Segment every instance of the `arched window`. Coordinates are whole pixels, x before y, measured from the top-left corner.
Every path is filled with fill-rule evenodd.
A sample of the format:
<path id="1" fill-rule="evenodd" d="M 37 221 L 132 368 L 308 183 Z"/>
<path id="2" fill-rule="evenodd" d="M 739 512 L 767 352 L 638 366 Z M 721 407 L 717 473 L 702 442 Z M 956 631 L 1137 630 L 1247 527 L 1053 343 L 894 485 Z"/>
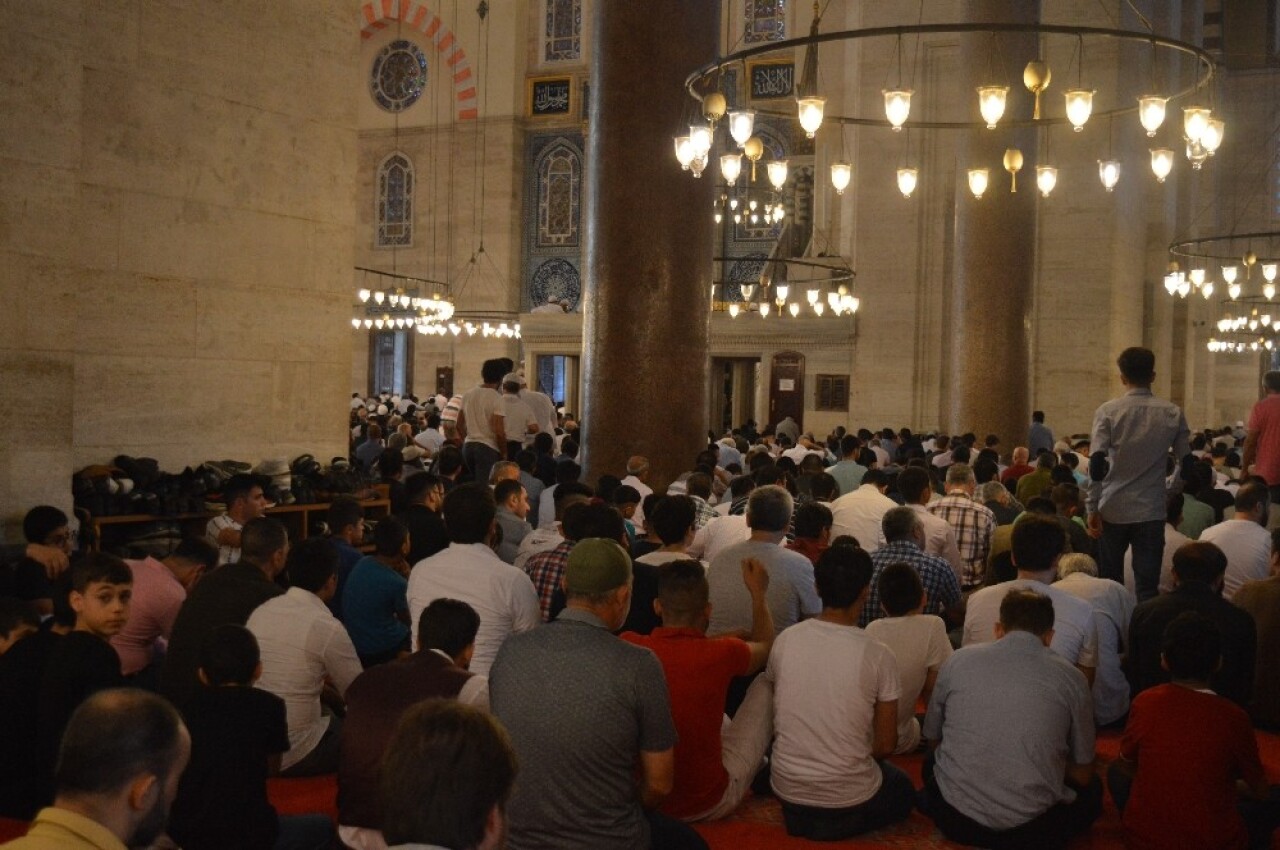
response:
<path id="1" fill-rule="evenodd" d="M 379 167 L 377 179 L 377 194 L 375 216 L 376 235 L 375 246 L 381 248 L 412 246 L 414 175 L 412 161 L 402 153 L 397 152 L 388 156 Z"/>
<path id="2" fill-rule="evenodd" d="M 538 209 L 537 242 L 540 247 L 563 246 L 575 246 L 579 243 L 581 183 L 582 166 L 580 154 L 569 145 L 562 142 L 550 148 L 540 159 L 538 166 Z"/>
<path id="3" fill-rule="evenodd" d="M 744 0 L 744 18 L 745 24 L 744 41 L 749 44 L 784 40 L 786 36 L 786 0 Z"/>
<path id="4" fill-rule="evenodd" d="M 544 36 L 544 62 L 578 61 L 581 57 L 581 28 L 582 6 L 581 0 L 546 0 L 546 16 Z"/>

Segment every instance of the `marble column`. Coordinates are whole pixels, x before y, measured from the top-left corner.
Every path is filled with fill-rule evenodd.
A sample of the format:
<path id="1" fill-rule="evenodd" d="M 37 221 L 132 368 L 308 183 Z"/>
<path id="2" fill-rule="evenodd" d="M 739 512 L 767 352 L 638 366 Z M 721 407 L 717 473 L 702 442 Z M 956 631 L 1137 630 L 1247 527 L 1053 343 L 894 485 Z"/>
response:
<path id="1" fill-rule="evenodd" d="M 708 320 L 713 232 L 711 205 L 716 168 L 709 165 L 701 180 L 681 170 L 673 155 L 672 139 L 686 114 L 689 100 L 682 83 L 689 72 L 717 55 L 719 4 L 713 0 L 652 0 L 644 2 L 595 2 L 594 8 L 595 45 L 592 58 L 584 215 L 585 271 L 583 386 L 583 453 L 586 481 L 606 473 L 624 475 L 627 456 L 646 455 L 651 463 L 650 483 L 659 489 L 691 466 L 695 453 L 705 445 L 708 422 Z"/>
<path id="2" fill-rule="evenodd" d="M 969 131 L 959 145 L 955 210 L 955 263 L 951 302 L 943 417 L 951 433 L 997 433 L 1007 448 L 1025 442 L 1030 416 L 1030 377 L 1032 365 L 1029 330 L 1034 286 L 1037 194 L 1035 182 L 1036 130 L 999 127 Z M 1010 86 L 1005 116 L 1027 119 L 1032 115 L 1032 97 L 1021 81 L 1024 64 L 1040 55 L 1037 35 L 1001 33 L 996 47 L 990 34 L 965 35 L 961 42 L 961 95 L 973 105 L 968 113 L 978 120 L 976 87 L 997 84 Z M 967 20 L 1033 24 L 1039 20 L 1039 3 L 977 0 L 966 5 Z M 1015 194 L 1010 192 L 1010 176 L 1001 164 L 1007 148 L 1018 148 L 1024 156 Z M 989 168 L 990 184 L 982 199 L 975 199 L 969 189 L 967 169 Z M 1052 103 L 1042 94 L 1042 109 L 1053 115 L 1061 112 L 1061 93 L 1051 91 L 1059 101 Z"/>

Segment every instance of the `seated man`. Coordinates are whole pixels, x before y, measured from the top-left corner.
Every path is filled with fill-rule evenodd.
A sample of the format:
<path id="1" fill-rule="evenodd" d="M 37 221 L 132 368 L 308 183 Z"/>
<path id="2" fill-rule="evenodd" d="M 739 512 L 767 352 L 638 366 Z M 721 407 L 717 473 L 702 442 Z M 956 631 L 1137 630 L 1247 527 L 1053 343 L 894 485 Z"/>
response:
<path id="1" fill-rule="evenodd" d="M 779 634 L 764 674 L 753 686 L 741 711 L 746 710 L 761 687 L 772 688 L 775 736 L 771 760 L 773 789 L 781 801 L 787 834 L 820 841 L 837 841 L 904 820 L 914 807 L 915 791 L 905 772 L 885 760 L 896 747 L 900 687 L 898 667 L 891 651 L 856 626 L 868 593 L 872 570 L 870 555 L 855 546 L 835 546 L 822 555 L 814 571 L 822 609 L 819 615 Z"/>
<path id="2" fill-rule="evenodd" d="M 1093 769 L 1095 736 L 1089 687 L 1083 675 L 1049 646 L 1054 632 L 1056 598 L 1022 588 L 1008 591 L 1001 599 L 995 641 L 961 648 L 941 669 L 925 719 L 924 734 L 934 749 L 924 768 L 926 810 L 947 838 L 958 843 L 995 848 L 1061 847 L 1072 837 L 1087 830 L 1101 813 L 1102 787 Z"/>
<path id="3" fill-rule="evenodd" d="M 1081 553 L 1069 553 L 1061 558 L 1058 569 L 1059 580 L 1054 587 L 1088 602 L 1093 610 L 1098 639 L 1098 665 L 1092 686 L 1095 720 L 1098 726 L 1107 726 L 1118 722 L 1127 714 L 1129 705 L 1129 685 L 1121 666 L 1129 624 L 1136 601 L 1133 595 L 1119 583 L 1098 577 L 1098 565 L 1091 556 Z"/>
<path id="4" fill-rule="evenodd" d="M 210 519 L 206 527 L 206 540 L 219 548 L 219 564 L 237 563 L 241 557 L 241 534 L 246 524 L 253 519 L 264 516 L 268 503 L 260 481 L 256 476 L 241 473 L 231 476 L 222 487 L 222 496 L 226 507 L 224 514 Z"/>
<path id="5" fill-rule="evenodd" d="M 832 513 L 828 505 L 817 501 L 812 501 L 804 504 L 795 510 L 793 522 L 794 539 L 786 544 L 786 548 L 804 555 L 812 563 L 816 563 L 821 554 L 826 551 L 830 543 L 832 526 Z"/>
<path id="6" fill-rule="evenodd" d="M 365 535 L 364 509 L 358 500 L 350 496 L 338 496 L 332 501 L 326 513 L 326 520 L 329 530 L 329 540 L 337 552 L 339 560 L 336 576 L 336 592 L 327 603 L 334 616 L 341 619 L 343 615 L 342 608 L 343 596 L 347 580 L 356 563 L 361 560 L 363 554 L 358 547 L 363 543 Z"/>
<path id="7" fill-rule="evenodd" d="M 1280 646 L 1280 528 L 1271 532 L 1270 578 L 1246 583 L 1233 598 L 1233 603 L 1251 616 L 1256 626 L 1258 645 L 1269 647 Z M 1255 668 L 1254 694 L 1250 711 L 1255 723 L 1273 730 L 1280 728 L 1280 667 L 1269 653 L 1260 653 Z"/>
<path id="8" fill-rule="evenodd" d="M 964 602 L 959 581 L 951 567 L 942 557 L 924 552 L 925 533 L 919 513 L 908 506 L 892 508 L 883 515 L 880 538 L 886 540 L 885 544 L 871 553 L 873 568 L 872 584 L 866 604 L 860 615 L 859 625 L 865 628 L 870 623 L 884 616 L 878 589 L 879 579 L 884 570 L 892 564 L 905 563 L 916 572 L 926 593 L 924 612 L 958 625 L 963 619 Z"/>
<path id="9" fill-rule="evenodd" d="M 1269 492 L 1265 483 L 1255 479 L 1241 486 L 1236 495 L 1234 516 L 1207 529 L 1199 536 L 1200 541 L 1216 544 L 1226 554 L 1227 566 L 1224 576 L 1223 598 L 1231 600 L 1238 589 L 1247 581 L 1264 579 L 1268 575 L 1270 559 L 1270 535 L 1267 529 L 1269 510 Z"/>
<path id="10" fill-rule="evenodd" d="M 506 563 L 513 564 L 523 539 L 534 530 L 527 520 L 530 508 L 527 492 L 519 480 L 503 479 L 495 485 L 493 494 L 497 507 L 497 519 L 502 532 L 501 541 L 497 548 L 497 554 Z"/>
<path id="11" fill-rule="evenodd" d="M 374 532 L 375 553 L 362 558 L 355 565 L 344 589 L 343 620 L 364 668 L 392 660 L 409 648 L 408 604 L 406 594 L 409 565 L 406 558 L 411 545 L 408 529 L 401 521 L 392 516 L 380 520 Z"/>
<path id="12" fill-rule="evenodd" d="M 691 559 L 686 550 L 694 538 L 696 510 L 691 498 L 682 495 L 660 496 L 648 521 L 662 542 L 660 549 L 635 558 L 635 562 L 647 564 L 657 567 L 673 561 Z"/>
<path id="13" fill-rule="evenodd" d="M 362 673 L 346 692 L 347 709 L 338 772 L 339 835 L 345 845 L 362 850 L 384 846 L 380 830 L 384 820 L 377 791 L 378 770 L 393 734 L 403 715 L 421 701 L 446 699 L 488 710 L 488 679 L 468 671 L 481 619 L 471 606 L 457 600 L 437 599 L 424 609 L 418 626 L 419 644 L 416 653 Z"/>
<path id="14" fill-rule="evenodd" d="M 58 571 L 50 570 L 43 561 L 31 556 L 38 555 L 45 561 L 46 550 L 61 557 L 61 561 L 66 562 L 72 551 L 70 530 L 66 514 L 57 508 L 41 504 L 29 510 L 23 519 L 23 532 L 28 544 L 26 556 L 14 563 L 5 582 L 4 568 L 0 565 L 0 594 L 9 595 L 31 603 L 42 618 L 53 614 L 53 595 L 52 580 Z"/>
<path id="15" fill-rule="evenodd" d="M 1210 678 L 1222 661 L 1222 641 L 1216 625 L 1204 615 L 1185 611 L 1168 624 L 1162 641 L 1161 662 L 1171 675 L 1171 682 L 1148 689 L 1135 698 L 1121 745 L 1120 756 L 1108 771 L 1108 786 L 1122 816 L 1127 846 L 1137 848 L 1192 847 L 1270 847 L 1272 833 L 1280 822 L 1280 789 L 1268 785 L 1259 756 L 1258 744 L 1245 711 L 1210 691 Z"/>
<path id="16" fill-rule="evenodd" d="M 769 710 L 767 692 L 739 710 L 732 723 L 722 729 L 723 707 L 733 678 L 758 673 L 765 665 L 775 635 L 765 595 L 770 577 L 760 562 L 745 560 L 740 571 L 752 600 L 753 627 L 749 642 L 735 637 L 707 638 L 710 611 L 705 570 L 699 562 L 686 559 L 667 562 L 659 569 L 658 596 L 654 606 L 663 624 L 647 636 L 624 631 L 622 639 L 651 649 L 662 663 L 671 695 L 673 716 L 679 739 L 674 750 L 676 770 L 673 790 L 660 809 L 667 815 L 688 821 L 711 820 L 729 815 L 742 800 L 761 764 L 768 741 Z M 691 503 L 688 507 L 690 525 L 693 511 Z M 687 498 L 671 495 L 666 501 Z"/>
<path id="17" fill-rule="evenodd" d="M 406 558 L 411 565 L 444 549 L 448 544 L 448 537 L 441 514 L 445 490 L 443 482 L 435 474 L 423 473 L 410 477 L 405 486 L 405 495 L 407 506 L 399 518 L 407 526 L 411 548 Z"/>
<path id="18" fill-rule="evenodd" d="M 260 644 L 263 672 L 256 686 L 283 699 L 287 708 L 290 748 L 281 759 L 282 776 L 308 776 L 334 772 L 337 767 L 341 728 L 340 718 L 322 713 L 322 690 L 329 689 L 328 700 L 341 704 L 342 695 L 362 670 L 358 656 L 345 629 L 326 607 L 336 591 L 338 558 L 331 543 L 323 538 L 310 538 L 299 543 L 290 555 L 288 567 L 292 585 L 286 593 L 262 604 L 249 616 L 246 626 Z"/>
<path id="19" fill-rule="evenodd" d="M 41 811 L 25 837 L 2 845 L 7 850 L 46 850 L 50 848 L 104 848 L 149 847 L 164 833 L 169 811 L 190 754 L 190 739 L 177 712 L 166 700 L 139 690 L 114 688 L 92 696 L 70 717 L 61 746 L 55 780 L 56 794 L 52 806 Z"/>

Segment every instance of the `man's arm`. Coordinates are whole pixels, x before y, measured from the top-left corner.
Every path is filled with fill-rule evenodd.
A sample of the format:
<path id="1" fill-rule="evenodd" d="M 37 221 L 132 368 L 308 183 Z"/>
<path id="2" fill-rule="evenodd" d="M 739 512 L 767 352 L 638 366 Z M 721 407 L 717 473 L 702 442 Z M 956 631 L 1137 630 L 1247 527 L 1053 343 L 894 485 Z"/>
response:
<path id="1" fill-rule="evenodd" d="M 760 561 L 749 558 L 742 561 L 743 580 L 751 597 L 752 603 L 752 628 L 748 641 L 751 657 L 747 674 L 751 675 L 763 669 L 768 659 L 776 634 L 775 626 L 766 596 L 770 577 L 768 571 Z"/>
<path id="2" fill-rule="evenodd" d="M 460 439 L 465 439 L 467 435 L 466 419 L 464 411 L 460 406 L 455 423 L 455 429 Z"/>
<path id="3" fill-rule="evenodd" d="M 1076 663 L 1074 666 L 1084 675 L 1087 682 L 1092 689 L 1092 687 L 1096 673 L 1096 668 L 1086 666 Z"/>
<path id="4" fill-rule="evenodd" d="M 1254 430 L 1249 430 L 1246 435 L 1243 450 L 1241 468 L 1243 474 L 1249 474 L 1250 468 L 1256 460 L 1259 435 L 1258 431 Z"/>
<path id="5" fill-rule="evenodd" d="M 670 748 L 659 752 L 640 751 L 640 763 L 641 773 L 638 791 L 641 804 L 646 809 L 654 809 L 672 792 L 674 781 L 674 749 Z"/>
<path id="6" fill-rule="evenodd" d="M 66 553 L 57 547 L 34 543 L 28 543 L 25 552 L 26 557 L 40 564 L 44 567 L 47 576 L 51 581 L 59 577 L 69 567 L 69 558 Z"/>
<path id="7" fill-rule="evenodd" d="M 497 442 L 503 455 L 505 455 L 506 434 L 505 429 L 505 418 L 500 409 L 491 415 L 491 425 Z"/>
<path id="8" fill-rule="evenodd" d="M 892 755 L 897 745 L 897 723 L 898 699 L 885 701 L 877 701 L 874 706 L 873 723 L 873 737 L 872 756 L 876 759 L 882 759 Z"/>
<path id="9" fill-rule="evenodd" d="M 323 659 L 327 677 L 333 685 L 335 691 L 340 697 L 344 696 L 351 683 L 364 671 L 351 639 L 341 624 L 337 624 L 325 648 Z"/>

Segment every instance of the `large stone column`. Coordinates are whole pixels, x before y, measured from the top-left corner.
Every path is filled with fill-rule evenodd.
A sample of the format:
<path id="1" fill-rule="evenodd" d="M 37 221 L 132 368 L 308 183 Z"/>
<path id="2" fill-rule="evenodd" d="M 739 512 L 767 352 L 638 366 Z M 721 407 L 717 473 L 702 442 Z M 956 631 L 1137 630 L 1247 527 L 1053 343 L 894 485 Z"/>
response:
<path id="1" fill-rule="evenodd" d="M 672 138 L 688 107 L 683 78 L 716 54 L 720 4 L 711 0 L 651 0 L 643 3 L 607 1 L 594 4 L 595 51 L 592 58 L 585 202 L 585 250 L 583 450 L 587 481 L 605 473 L 624 475 L 627 456 L 638 453 L 651 459 L 651 484 L 661 487 L 691 466 L 694 455 L 705 444 L 707 424 L 708 320 L 713 222 L 710 213 L 716 167 L 710 164 L 700 180 L 681 170 L 672 153 Z"/>
<path id="2" fill-rule="evenodd" d="M 943 417 L 950 432 L 998 433 L 1007 448 L 1025 441 L 1030 415 L 1031 352 L 1029 330 L 1035 273 L 1036 199 L 1036 130 L 1000 127 L 970 131 L 959 146 L 955 217 L 955 268 L 951 299 L 951 323 Z M 973 34 L 961 38 L 962 79 L 960 96 L 972 104 L 969 114 L 978 119 L 976 87 L 983 85 L 1010 85 L 1005 118 L 1028 118 L 1032 113 L 1032 98 L 1021 81 L 1024 64 L 1040 55 L 1036 35 L 1000 34 L 998 50 L 993 49 L 991 34 Z M 1039 3 L 1002 0 L 977 0 L 966 5 L 969 21 L 1032 23 L 1039 21 Z M 1019 148 L 1024 158 L 1015 193 L 1009 193 L 1010 177 L 1001 164 L 1006 148 Z M 975 199 L 968 187 L 967 168 L 988 167 L 991 183 L 983 198 Z M 1042 95 L 1042 110 L 1061 111 L 1061 92 L 1056 75 L 1053 83 L 1060 90 Z M 1050 104 L 1050 93 L 1060 101 Z"/>

